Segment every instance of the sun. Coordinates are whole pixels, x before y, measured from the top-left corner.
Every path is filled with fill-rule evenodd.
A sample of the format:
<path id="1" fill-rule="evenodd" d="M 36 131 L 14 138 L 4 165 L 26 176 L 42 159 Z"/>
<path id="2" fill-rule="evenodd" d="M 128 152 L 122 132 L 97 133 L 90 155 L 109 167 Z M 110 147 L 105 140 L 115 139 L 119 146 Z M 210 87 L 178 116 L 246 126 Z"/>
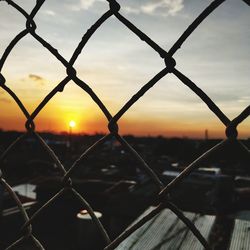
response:
<path id="1" fill-rule="evenodd" d="M 69 126 L 72 128 L 76 126 L 76 122 L 72 120 L 69 122 Z"/>

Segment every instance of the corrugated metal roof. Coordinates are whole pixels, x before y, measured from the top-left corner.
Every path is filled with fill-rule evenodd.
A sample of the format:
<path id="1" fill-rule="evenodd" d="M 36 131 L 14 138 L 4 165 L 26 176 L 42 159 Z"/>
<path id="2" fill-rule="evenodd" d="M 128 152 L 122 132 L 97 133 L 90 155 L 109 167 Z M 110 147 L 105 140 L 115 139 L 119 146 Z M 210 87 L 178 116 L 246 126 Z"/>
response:
<path id="1" fill-rule="evenodd" d="M 193 234 L 169 209 L 164 209 L 164 210 L 144 225 L 123 242 L 115 249 L 119 250 L 123 250 L 130 249 L 137 250 L 141 249 L 146 250 L 170 250 L 179 249 L 183 250 L 185 249 L 200 250 L 204 249 L 203 247 Z M 211 229 L 214 222 L 214 216 L 201 216 L 197 214 L 191 213 L 184 213 L 188 218 L 193 221 L 204 237 L 208 238 Z M 148 213 L 153 209 L 151 208 L 145 212 L 139 219 Z"/>
<path id="2" fill-rule="evenodd" d="M 235 224 L 233 233 L 231 239 L 230 250 L 246 250 L 250 249 L 250 223 L 249 221 L 239 220 L 235 220 Z"/>

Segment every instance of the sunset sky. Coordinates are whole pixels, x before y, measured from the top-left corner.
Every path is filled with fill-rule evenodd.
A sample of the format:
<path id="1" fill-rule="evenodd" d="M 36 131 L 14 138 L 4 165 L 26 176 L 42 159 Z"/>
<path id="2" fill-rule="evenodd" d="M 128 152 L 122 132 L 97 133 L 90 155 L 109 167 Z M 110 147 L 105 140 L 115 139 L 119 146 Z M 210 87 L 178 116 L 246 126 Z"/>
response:
<path id="1" fill-rule="evenodd" d="M 242 1 L 227 0 L 212 13 L 193 33 L 174 56 L 177 63 L 176 68 L 188 77 L 208 94 L 231 120 L 250 104 L 250 90 L 249 86 L 250 72 L 250 7 Z M 146 83 L 156 74 L 164 68 L 164 62 L 154 50 L 141 40 L 114 17 L 107 20 L 92 37 L 75 64 L 77 75 L 93 89 L 113 115 Z M 204 131 L 208 128 L 209 138 L 224 137 L 224 126 L 219 120 L 195 94 L 174 76 L 169 74 L 162 79 L 125 113 L 118 123 L 122 134 L 177 136 L 204 137 Z M 6 77 L 6 85 L 12 89 L 23 102 L 30 114 L 42 100 L 66 75 L 64 66 L 29 34 L 13 49 L 1 72 Z M 37 26 L 36 32 L 52 45 L 68 60 L 84 34 L 91 26 L 110 6 L 103 0 L 47 0 L 35 18 Z M 120 0 L 122 14 L 167 51 L 190 24 L 212 0 Z M 69 130 L 69 121 L 73 120 L 77 123 L 72 132 L 84 133 L 107 132 L 107 120 L 97 106 L 86 93 L 71 81 L 67 85 L 62 93 L 58 93 L 46 106 L 35 120 L 37 131 L 52 131 L 57 132 Z M 14 36 L 25 28 L 25 18 L 5 2 L 0 1 L 0 57 Z M 10 96 L 0 87 L 0 128 L 7 130 L 24 130 L 25 117 Z M 250 137 L 250 119 L 248 118 L 239 127 L 239 137 L 244 138 Z M 16 0 L 28 13 L 35 4 L 35 0 Z"/>

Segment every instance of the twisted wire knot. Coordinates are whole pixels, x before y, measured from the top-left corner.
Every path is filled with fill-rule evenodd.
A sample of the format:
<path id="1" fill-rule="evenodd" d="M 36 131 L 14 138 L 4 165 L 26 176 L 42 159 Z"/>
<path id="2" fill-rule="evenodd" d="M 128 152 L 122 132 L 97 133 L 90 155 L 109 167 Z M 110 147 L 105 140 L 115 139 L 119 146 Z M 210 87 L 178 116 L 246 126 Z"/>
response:
<path id="1" fill-rule="evenodd" d="M 232 121 L 227 127 L 225 131 L 225 133 L 228 139 L 229 138 L 233 139 L 237 138 L 238 134 L 237 128 L 236 127 L 234 123 Z"/>
<path id="2" fill-rule="evenodd" d="M 71 179 L 70 179 L 66 176 L 65 175 L 62 179 L 62 184 L 63 188 L 72 188 L 73 184 Z"/>
<path id="3" fill-rule="evenodd" d="M 119 130 L 119 128 L 118 124 L 111 119 L 108 125 L 108 130 L 109 128 L 110 133 L 117 134 L 118 134 Z"/>
<path id="4" fill-rule="evenodd" d="M 26 130 L 29 132 L 34 132 L 35 130 L 35 125 L 34 121 L 29 118 L 26 122 L 25 125 Z"/>
<path id="5" fill-rule="evenodd" d="M 27 19 L 26 24 L 26 28 L 30 33 L 35 32 L 36 28 L 37 28 L 36 24 L 32 18 L 28 18 L 30 19 Z"/>
<path id="6" fill-rule="evenodd" d="M 108 0 L 110 8 L 110 10 L 111 10 L 113 14 L 118 13 L 121 7 L 119 3 L 114 0 Z"/>
<path id="7" fill-rule="evenodd" d="M 173 72 L 174 69 L 176 65 L 176 60 L 172 57 L 169 55 L 167 53 L 164 59 L 165 64 L 170 73 Z"/>
<path id="8" fill-rule="evenodd" d="M 66 68 L 66 72 L 68 76 L 72 79 L 76 77 L 77 73 L 75 69 L 71 66 L 69 66 Z"/>

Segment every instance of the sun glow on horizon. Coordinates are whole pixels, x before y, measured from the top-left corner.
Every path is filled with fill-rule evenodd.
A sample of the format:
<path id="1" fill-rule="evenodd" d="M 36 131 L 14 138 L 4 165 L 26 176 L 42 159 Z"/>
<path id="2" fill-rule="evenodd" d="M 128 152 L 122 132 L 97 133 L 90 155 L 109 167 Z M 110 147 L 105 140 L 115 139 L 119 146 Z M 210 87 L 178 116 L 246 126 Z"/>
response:
<path id="1" fill-rule="evenodd" d="M 73 128 L 76 126 L 76 122 L 73 120 L 72 119 L 69 123 L 69 125 L 72 129 Z"/>

